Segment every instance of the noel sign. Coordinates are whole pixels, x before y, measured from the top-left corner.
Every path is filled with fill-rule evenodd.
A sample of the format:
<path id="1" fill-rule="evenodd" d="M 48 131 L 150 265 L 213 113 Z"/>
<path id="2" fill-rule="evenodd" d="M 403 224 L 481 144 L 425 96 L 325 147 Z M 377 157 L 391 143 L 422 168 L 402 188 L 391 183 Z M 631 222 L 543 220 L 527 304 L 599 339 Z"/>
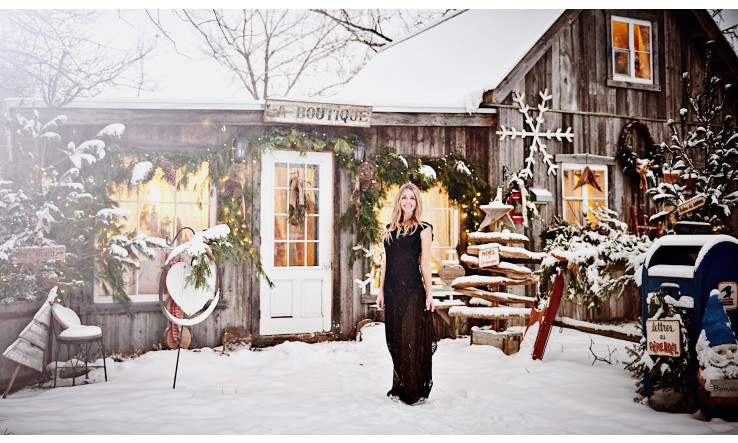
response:
<path id="1" fill-rule="evenodd" d="M 651 355 L 674 357 L 681 356 L 681 350 L 680 322 L 677 320 L 656 320 L 647 320 L 646 325 L 647 352 Z"/>
<path id="2" fill-rule="evenodd" d="M 479 267 L 482 268 L 499 265 L 500 261 L 499 247 L 491 245 L 481 245 L 478 251 Z"/>

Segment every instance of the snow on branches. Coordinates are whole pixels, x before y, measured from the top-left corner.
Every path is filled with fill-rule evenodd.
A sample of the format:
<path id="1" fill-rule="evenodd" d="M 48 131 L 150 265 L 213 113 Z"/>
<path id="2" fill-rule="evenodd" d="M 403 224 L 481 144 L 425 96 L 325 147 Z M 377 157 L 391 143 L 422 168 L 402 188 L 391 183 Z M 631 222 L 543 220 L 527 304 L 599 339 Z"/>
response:
<path id="1" fill-rule="evenodd" d="M 662 210 L 650 218 L 652 223 L 663 222 L 668 226 L 671 214 L 675 214 L 678 220 L 691 220 L 711 223 L 715 228 L 732 214 L 738 201 L 738 140 L 732 115 L 724 115 L 725 100 L 731 85 L 721 86 L 722 82 L 720 78 L 712 75 L 710 59 L 711 53 L 708 47 L 702 90 L 693 95 L 689 72 L 684 72 L 682 79 L 684 94 L 688 99 L 687 105 L 679 110 L 679 123 L 670 118 L 667 123 L 671 133 L 669 141 L 660 143 L 660 149 L 666 158 L 660 184 L 654 175 L 650 176 L 651 186 L 648 193 Z M 687 200 L 700 194 L 706 198 L 705 205 L 693 211 L 679 214 L 674 209 Z M 677 181 L 667 180 L 663 177 L 668 171 Z M 696 124 L 689 121 L 690 116 Z"/>
<path id="2" fill-rule="evenodd" d="M 553 226 L 544 233 L 546 240 L 544 251 L 548 255 L 542 260 L 540 269 L 536 272 L 541 282 L 542 294 L 548 293 L 543 289 L 555 275 L 555 269 L 560 260 L 566 260 L 570 279 L 567 289 L 567 298 L 572 299 L 579 297 L 587 308 L 599 308 L 605 299 L 612 296 L 620 297 L 628 288 L 636 284 L 635 275 L 644 260 L 651 243 L 647 237 L 638 237 L 628 233 L 626 224 L 614 218 L 617 214 L 605 207 L 591 211 L 597 218 L 596 222 L 583 225 L 567 223 L 558 218 Z"/>

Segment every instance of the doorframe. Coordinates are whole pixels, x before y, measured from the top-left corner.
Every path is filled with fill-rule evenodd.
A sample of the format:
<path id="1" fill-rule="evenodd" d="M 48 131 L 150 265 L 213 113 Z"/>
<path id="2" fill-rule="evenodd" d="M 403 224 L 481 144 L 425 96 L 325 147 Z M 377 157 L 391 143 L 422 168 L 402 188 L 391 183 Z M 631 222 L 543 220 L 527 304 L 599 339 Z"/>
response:
<path id="1" fill-rule="evenodd" d="M 334 240 L 333 235 L 335 204 L 333 196 L 335 191 L 334 174 L 335 167 L 333 154 L 329 152 L 313 152 L 303 153 L 291 150 L 274 150 L 263 153 L 259 175 L 261 181 L 259 226 L 261 236 L 259 248 L 263 259 L 262 266 L 267 275 L 273 280 L 271 273 L 276 269 L 281 273 L 288 272 L 290 268 L 273 268 L 274 237 L 273 218 L 274 214 L 273 171 L 276 163 L 314 163 L 319 165 L 320 190 L 319 203 L 319 265 L 313 268 L 302 267 L 301 270 L 323 271 L 323 286 L 321 300 L 322 320 L 321 324 L 322 330 L 294 332 L 274 332 L 274 328 L 264 324 L 270 320 L 264 316 L 265 309 L 269 309 L 269 284 L 263 280 L 259 284 L 259 302 L 254 304 L 258 313 L 255 317 L 258 335 L 266 337 L 273 336 L 331 333 L 333 313 L 333 292 L 334 288 L 333 271 Z M 268 218 L 271 225 L 264 225 Z M 271 178 L 271 183 L 264 178 Z M 267 182 L 271 189 L 266 189 Z M 273 200 L 270 204 L 268 196 Z"/>

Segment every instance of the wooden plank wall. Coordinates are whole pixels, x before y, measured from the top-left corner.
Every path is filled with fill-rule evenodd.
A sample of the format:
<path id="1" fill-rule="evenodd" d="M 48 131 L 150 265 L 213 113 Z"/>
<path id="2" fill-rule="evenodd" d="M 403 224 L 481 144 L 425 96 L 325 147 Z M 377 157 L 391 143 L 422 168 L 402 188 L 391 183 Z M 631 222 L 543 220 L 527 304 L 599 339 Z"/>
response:
<path id="1" fill-rule="evenodd" d="M 554 96 L 547 106 L 552 110 L 545 114 L 544 129 L 573 128 L 574 142 L 553 141 L 547 142 L 549 153 L 573 154 L 586 153 L 614 157 L 618 149 L 617 143 L 624 126 L 635 119 L 644 121 L 656 143 L 669 140 L 669 130 L 665 123 L 669 117 L 677 120 L 678 112 L 684 102 L 681 83 L 682 72 L 689 71 L 694 78 L 700 78 L 704 65 L 703 48 L 697 47 L 679 27 L 675 16 L 669 11 L 657 11 L 658 40 L 660 59 L 656 66 L 661 85 L 661 92 L 607 86 L 607 44 L 608 35 L 605 10 L 584 10 L 567 28 L 563 29 L 546 53 L 516 85 L 515 90 L 525 96 L 525 101 L 537 116 L 536 106 L 540 101 L 539 92 L 547 89 Z M 544 207 L 538 220 L 525 232 L 531 239 L 530 250 L 542 250 L 543 245 L 540 235 L 552 221 L 554 215 L 562 213 L 562 203 L 558 194 L 560 175 L 554 176 L 547 175 L 545 166 L 537 156 L 532 185 L 552 190 L 555 202 Z M 574 301 L 563 301 L 559 311 L 560 315 L 587 320 L 596 319 L 631 318 L 640 313 L 640 291 L 633 291 L 619 300 L 610 300 L 599 313 L 585 309 Z M 621 164 L 609 168 L 609 207 L 620 214 L 625 222 L 630 209 L 634 203 L 630 177 L 623 174 Z M 499 137 L 491 143 L 492 149 L 499 148 L 501 165 L 511 165 L 513 172 L 523 166 L 523 161 L 527 154 L 525 143 L 522 139 L 500 141 Z M 499 113 L 499 123 L 504 126 L 523 127 L 523 115 L 519 112 L 511 94 L 503 100 Z M 732 115 L 736 115 L 736 103 L 727 106 Z M 493 180 L 498 183 L 501 175 L 493 173 Z"/>
<path id="2" fill-rule="evenodd" d="M 375 316 L 361 299 L 358 288 L 353 282 L 365 273 L 364 266 L 359 260 L 353 268 L 349 267 L 349 252 L 356 242 L 353 233 L 337 232 L 333 245 L 333 278 L 332 329 L 329 333 L 294 336 L 259 336 L 259 289 L 262 282 L 256 281 L 256 265 L 223 265 L 222 303 L 206 321 L 191 328 L 193 337 L 192 347 L 215 347 L 221 345 L 221 335 L 224 327 L 235 326 L 249 329 L 257 345 L 272 345 L 288 339 L 310 341 L 354 338 L 357 321 Z M 138 112 L 123 110 L 104 110 L 103 119 L 97 110 L 65 110 L 71 126 L 83 137 L 91 137 L 104 126 L 93 122 L 123 122 L 127 127 L 120 144 L 147 151 L 172 152 L 184 149 L 200 149 L 228 143 L 237 135 L 252 137 L 269 128 L 258 122 L 260 112 L 238 113 L 236 119 L 230 111 L 208 111 L 205 125 L 198 111 L 142 110 Z M 456 150 L 488 167 L 489 144 L 492 139 L 490 127 L 418 126 L 416 117 L 412 126 L 375 126 L 369 129 L 318 127 L 305 126 L 300 128 L 308 132 L 314 129 L 330 136 L 362 133 L 371 137 L 370 150 L 377 144 L 395 146 L 400 154 L 409 157 L 433 156 L 439 157 Z M 118 304 L 96 304 L 90 299 L 72 301 L 85 323 L 103 326 L 106 350 L 110 353 L 128 354 L 154 349 L 165 343 L 164 334 L 167 324 L 157 303 L 137 303 L 133 305 L 133 316 L 128 316 Z M 349 206 L 353 184 L 346 173 L 334 165 L 334 219 L 336 223 Z M 256 220 L 260 219 L 260 162 L 250 164 L 247 180 L 256 190 L 254 199 L 246 204 Z M 236 124 L 238 119 L 250 124 Z M 259 236 L 253 235 L 257 246 Z"/>

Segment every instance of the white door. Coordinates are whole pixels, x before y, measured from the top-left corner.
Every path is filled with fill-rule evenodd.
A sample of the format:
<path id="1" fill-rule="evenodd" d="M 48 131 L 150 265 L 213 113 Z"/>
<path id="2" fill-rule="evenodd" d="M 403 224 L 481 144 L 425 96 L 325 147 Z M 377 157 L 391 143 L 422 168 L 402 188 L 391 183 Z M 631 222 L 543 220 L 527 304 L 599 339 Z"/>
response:
<path id="1" fill-rule="evenodd" d="M 295 151 L 271 151 L 264 154 L 262 159 L 261 204 L 261 251 L 263 268 L 275 286 L 271 289 L 265 279 L 260 282 L 260 335 L 304 333 L 329 331 L 331 327 L 331 307 L 332 285 L 331 267 L 333 226 L 333 161 L 331 153 L 308 153 L 301 155 Z M 304 211 L 299 210 L 304 204 Z"/>

